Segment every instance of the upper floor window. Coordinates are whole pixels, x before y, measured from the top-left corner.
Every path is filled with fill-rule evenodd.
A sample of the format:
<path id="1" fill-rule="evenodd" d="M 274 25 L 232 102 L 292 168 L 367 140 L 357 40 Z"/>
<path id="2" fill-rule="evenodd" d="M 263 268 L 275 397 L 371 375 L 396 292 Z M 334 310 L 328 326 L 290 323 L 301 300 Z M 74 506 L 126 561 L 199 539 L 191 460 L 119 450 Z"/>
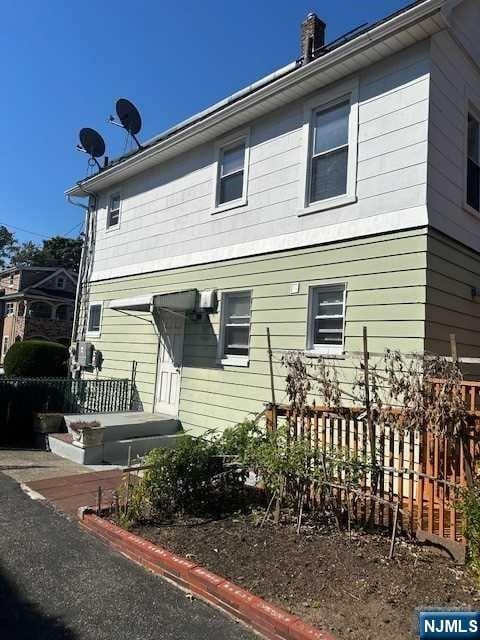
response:
<path id="1" fill-rule="evenodd" d="M 348 127 L 350 103 L 346 101 L 327 109 L 321 109 L 315 112 L 313 117 L 312 146 L 310 169 L 310 178 L 309 201 L 311 203 L 339 196 L 347 193 L 348 153 Z"/>
<path id="2" fill-rule="evenodd" d="M 13 285 L 14 283 L 14 274 L 12 274 L 14 273 L 10 274 L 9 279 L 9 285 Z"/>
<path id="3" fill-rule="evenodd" d="M 247 186 L 248 178 L 247 174 L 249 149 L 248 140 L 248 136 L 243 136 L 225 144 L 217 145 L 217 165 L 214 208 L 220 210 L 232 207 L 246 204 L 247 200 Z"/>
<path id="4" fill-rule="evenodd" d="M 101 325 L 102 303 L 91 303 L 89 307 L 88 315 L 87 332 L 88 334 L 98 336 L 100 335 Z"/>
<path id="5" fill-rule="evenodd" d="M 345 297 L 346 288 L 344 284 L 312 287 L 310 294 L 308 340 L 307 348 L 326 354 L 343 354 L 344 346 Z"/>
<path id="6" fill-rule="evenodd" d="M 475 210 L 480 212 L 480 122 L 471 112 L 468 116 L 468 147 L 467 170 L 467 204 Z"/>
<path id="7" fill-rule="evenodd" d="M 241 291 L 224 293 L 223 296 L 221 334 L 220 339 L 222 352 L 221 357 L 222 361 L 227 364 L 248 364 L 250 336 L 251 310 L 251 291 Z"/>
<path id="8" fill-rule="evenodd" d="M 107 229 L 114 227 L 119 225 L 120 217 L 120 212 L 121 198 L 119 193 L 111 195 L 109 199 L 108 205 L 107 218 Z"/>
<path id="9" fill-rule="evenodd" d="M 356 193 L 358 130 L 358 82 L 349 82 L 335 92 L 323 93 L 321 97 L 312 99 L 305 104 L 303 133 L 305 153 L 303 162 L 301 186 L 301 208 L 300 215 L 348 204 L 356 201 Z"/>
<path id="10" fill-rule="evenodd" d="M 58 276 L 56 282 L 56 287 L 59 289 L 64 289 L 65 287 L 65 280 L 64 276 Z"/>

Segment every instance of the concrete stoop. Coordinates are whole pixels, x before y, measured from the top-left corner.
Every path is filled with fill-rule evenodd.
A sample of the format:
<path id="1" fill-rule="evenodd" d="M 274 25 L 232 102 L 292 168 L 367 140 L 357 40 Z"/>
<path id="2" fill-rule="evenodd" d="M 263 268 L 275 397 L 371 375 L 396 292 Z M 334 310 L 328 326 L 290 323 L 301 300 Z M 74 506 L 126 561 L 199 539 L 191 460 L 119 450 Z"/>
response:
<path id="1" fill-rule="evenodd" d="M 120 465 L 127 465 L 129 453 L 131 460 L 143 455 L 156 448 L 170 448 L 175 446 L 178 440 L 183 434 L 179 421 L 169 416 L 161 414 L 152 414 L 141 412 L 128 412 L 113 414 L 65 415 L 65 422 L 69 431 L 65 434 L 52 434 L 48 436 L 50 450 L 55 454 L 80 464 L 91 465 L 106 463 Z M 70 424 L 77 421 L 84 422 L 98 421 L 105 428 L 103 445 L 99 446 L 84 448 L 79 447 L 74 444 Z"/>

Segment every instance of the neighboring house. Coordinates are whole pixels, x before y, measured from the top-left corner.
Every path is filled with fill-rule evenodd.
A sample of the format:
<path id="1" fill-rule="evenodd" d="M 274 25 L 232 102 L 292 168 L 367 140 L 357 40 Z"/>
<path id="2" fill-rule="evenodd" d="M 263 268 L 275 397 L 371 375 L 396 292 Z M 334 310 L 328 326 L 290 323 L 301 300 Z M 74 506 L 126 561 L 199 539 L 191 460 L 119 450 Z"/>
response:
<path id="1" fill-rule="evenodd" d="M 0 272 L 0 310 L 2 314 L 0 362 L 2 362 L 9 348 L 14 342 L 32 339 L 41 339 L 60 342 L 70 346 L 74 309 L 77 274 L 58 267 L 41 268 L 37 267 L 12 267 Z"/>
<path id="2" fill-rule="evenodd" d="M 194 430 L 225 427 L 258 412 L 271 397 L 266 329 L 271 331 L 278 401 L 285 400 L 283 373 L 278 363 L 280 350 L 297 349 L 334 358 L 346 379 L 350 374 L 351 354 L 362 350 L 362 326 L 367 325 L 370 351 L 378 354 L 388 347 L 413 352 L 449 353 L 449 334 L 455 332 L 460 356 L 480 357 L 480 159 L 480 1 L 424 0 L 328 46 L 323 46 L 324 24 L 311 14 L 302 26 L 302 58 L 151 140 L 70 189 L 69 197 L 91 195 L 78 338 L 92 342 L 104 355 L 102 376 L 127 377 L 137 360 L 136 383 L 144 408 L 178 416 L 184 427 Z"/>

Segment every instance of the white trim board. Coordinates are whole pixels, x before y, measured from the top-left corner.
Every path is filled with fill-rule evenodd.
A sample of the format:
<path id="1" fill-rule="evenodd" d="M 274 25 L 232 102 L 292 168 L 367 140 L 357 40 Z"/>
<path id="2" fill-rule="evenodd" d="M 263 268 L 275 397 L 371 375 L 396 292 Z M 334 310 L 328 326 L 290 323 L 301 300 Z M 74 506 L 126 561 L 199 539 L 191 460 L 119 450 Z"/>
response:
<path id="1" fill-rule="evenodd" d="M 132 276 L 146 273 L 209 263 L 292 249 L 324 244 L 336 241 L 343 241 L 361 237 L 394 231 L 402 231 L 412 228 L 428 225 L 428 214 L 426 206 L 420 206 L 360 219 L 334 224 L 320 228 L 281 235 L 261 240 L 227 246 L 205 251 L 182 255 L 97 271 L 92 274 L 90 282 L 122 277 Z"/>

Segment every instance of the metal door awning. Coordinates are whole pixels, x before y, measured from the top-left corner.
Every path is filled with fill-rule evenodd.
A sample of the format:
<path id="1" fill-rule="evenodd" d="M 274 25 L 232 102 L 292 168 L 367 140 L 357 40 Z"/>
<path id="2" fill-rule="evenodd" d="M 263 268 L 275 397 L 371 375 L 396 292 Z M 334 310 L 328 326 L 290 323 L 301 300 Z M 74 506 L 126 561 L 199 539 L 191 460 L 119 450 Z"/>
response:
<path id="1" fill-rule="evenodd" d="M 109 308 L 120 311 L 152 312 L 156 309 L 164 309 L 179 312 L 193 311 L 196 305 L 197 289 L 190 289 L 188 290 L 151 294 L 120 299 L 110 301 Z"/>

